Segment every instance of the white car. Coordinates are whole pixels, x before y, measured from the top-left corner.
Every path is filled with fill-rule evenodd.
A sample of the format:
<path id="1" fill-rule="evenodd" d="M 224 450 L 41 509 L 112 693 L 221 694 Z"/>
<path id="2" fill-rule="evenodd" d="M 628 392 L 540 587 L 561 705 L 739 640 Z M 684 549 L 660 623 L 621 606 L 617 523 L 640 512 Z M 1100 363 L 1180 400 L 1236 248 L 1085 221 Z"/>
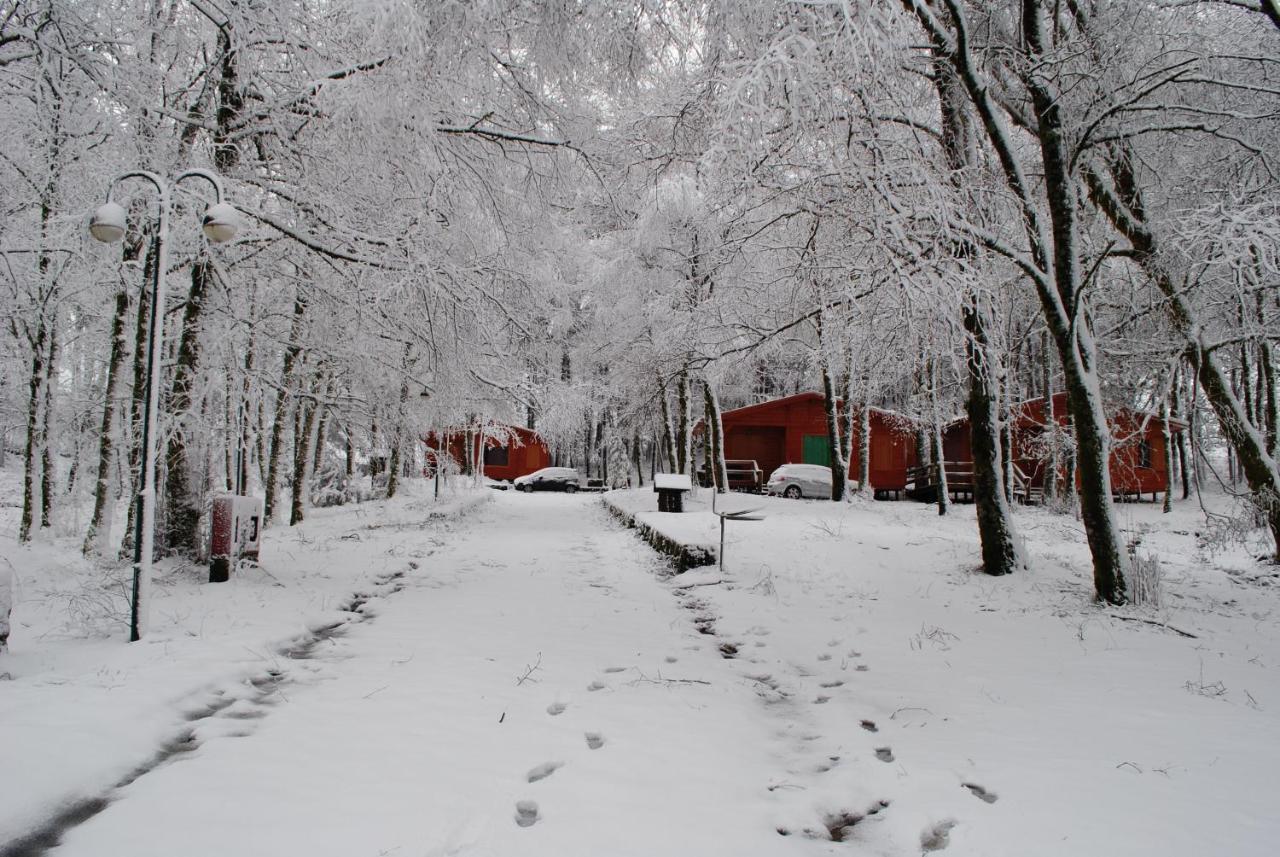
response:
<path id="1" fill-rule="evenodd" d="M 792 498 L 813 498 L 830 499 L 832 492 L 832 471 L 828 466 L 809 464 L 784 464 L 775 470 L 770 476 L 766 486 L 767 493 Z"/>
<path id="2" fill-rule="evenodd" d="M 540 491 L 563 491 L 569 493 L 578 492 L 580 485 L 580 478 L 578 473 L 574 468 L 562 467 L 546 467 L 532 473 L 513 479 L 513 485 L 515 489 L 525 492 Z"/>

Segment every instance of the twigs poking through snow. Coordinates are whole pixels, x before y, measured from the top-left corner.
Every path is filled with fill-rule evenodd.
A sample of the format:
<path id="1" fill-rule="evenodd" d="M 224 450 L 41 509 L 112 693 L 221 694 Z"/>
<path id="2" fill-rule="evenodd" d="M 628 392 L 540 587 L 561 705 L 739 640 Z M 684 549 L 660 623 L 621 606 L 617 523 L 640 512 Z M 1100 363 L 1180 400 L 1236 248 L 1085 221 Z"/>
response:
<path id="1" fill-rule="evenodd" d="M 890 715 L 890 719 L 892 720 L 896 719 L 899 713 L 914 711 L 924 712 L 930 715 L 934 715 L 932 711 L 926 708 L 918 707 L 903 707 L 896 710 Z"/>
<path id="2" fill-rule="evenodd" d="M 532 674 L 540 668 L 541 658 L 541 654 L 539 651 L 535 663 L 531 665 L 526 665 L 526 670 L 522 675 L 518 677 L 516 683 L 518 687 L 526 681 L 531 681 L 535 684 L 537 680 L 531 678 Z"/>
<path id="3" fill-rule="evenodd" d="M 686 590 L 697 587 L 723 584 L 725 581 L 721 579 L 717 579 L 718 580 L 704 582 L 692 583 L 673 587 L 673 589 L 680 590 Z"/>
<path id="4" fill-rule="evenodd" d="M 692 684 L 709 686 L 710 682 L 705 680 L 691 679 L 682 679 L 664 678 L 660 674 L 655 678 L 650 678 L 640 671 L 638 678 L 626 683 L 632 686 L 643 683 L 663 685 L 684 684 Z"/>
<path id="5" fill-rule="evenodd" d="M 1106 614 L 1111 618 L 1125 621 L 1143 623 L 1171 631 L 1183 637 L 1193 639 L 1199 639 L 1198 635 L 1180 629 L 1163 622 L 1147 618 L 1126 616 L 1112 613 Z"/>
<path id="6" fill-rule="evenodd" d="M 1195 680 L 1188 680 L 1184 685 L 1185 689 L 1193 693 L 1209 698 L 1222 698 L 1227 694 L 1227 690 L 1222 681 L 1216 681 L 1208 683 L 1204 681 L 1203 661 L 1200 666 L 1199 678 Z"/>
<path id="7" fill-rule="evenodd" d="M 957 635 L 935 626 L 922 625 L 921 630 L 910 641 L 911 649 L 922 650 L 925 641 L 929 641 L 932 645 L 941 650 L 946 651 L 950 649 L 952 642 L 960 639 Z"/>

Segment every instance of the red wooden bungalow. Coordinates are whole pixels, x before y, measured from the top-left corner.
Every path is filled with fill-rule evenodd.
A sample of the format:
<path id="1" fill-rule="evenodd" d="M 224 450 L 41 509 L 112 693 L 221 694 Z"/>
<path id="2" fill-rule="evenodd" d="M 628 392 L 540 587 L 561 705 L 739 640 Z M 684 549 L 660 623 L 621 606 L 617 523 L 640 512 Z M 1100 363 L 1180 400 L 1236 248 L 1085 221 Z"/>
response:
<path id="1" fill-rule="evenodd" d="M 1159 493 L 1167 489 L 1168 479 L 1162 422 L 1159 416 L 1121 407 L 1107 417 L 1113 444 L 1109 463 L 1113 492 L 1120 497 Z M 1013 460 L 1021 475 L 1025 477 L 1028 496 L 1036 496 L 1042 491 L 1051 453 L 1051 438 L 1048 431 L 1051 421 L 1064 431 L 1071 430 L 1066 392 L 1052 395 L 1051 414 L 1046 414 L 1046 401 L 1043 397 L 1026 401 L 1015 406 L 1012 427 Z M 973 464 L 968 419 L 964 418 L 951 423 L 944 432 L 944 452 L 947 461 Z M 1186 425 L 1176 420 L 1170 420 L 1171 431 L 1176 434 L 1184 430 Z"/>
<path id="2" fill-rule="evenodd" d="M 495 480 L 511 480 L 550 465 L 550 454 L 545 443 L 535 431 L 517 426 L 494 423 L 486 425 L 486 436 L 484 454 L 484 475 Z M 448 452 L 462 469 L 475 460 L 480 440 L 479 433 L 473 434 L 471 450 L 467 451 L 467 432 L 453 432 L 445 435 Z M 429 450 L 435 451 L 440 447 L 436 435 L 433 431 L 423 438 Z"/>
<path id="3" fill-rule="evenodd" d="M 806 463 L 830 465 L 824 397 L 818 392 L 805 392 L 724 412 L 725 459 L 751 459 L 757 461 L 766 478 L 783 463 Z M 870 414 L 870 483 L 877 495 L 905 490 L 907 469 L 916 459 L 913 431 L 908 419 L 891 412 L 872 408 Z M 856 420 L 853 426 L 853 450 L 858 450 L 858 426 Z"/>

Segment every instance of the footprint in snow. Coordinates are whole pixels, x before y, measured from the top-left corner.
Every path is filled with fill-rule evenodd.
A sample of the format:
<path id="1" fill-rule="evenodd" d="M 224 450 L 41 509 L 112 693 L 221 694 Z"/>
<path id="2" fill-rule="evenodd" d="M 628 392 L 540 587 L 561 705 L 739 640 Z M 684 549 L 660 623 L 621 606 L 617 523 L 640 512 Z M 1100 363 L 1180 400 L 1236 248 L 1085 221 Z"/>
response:
<path id="1" fill-rule="evenodd" d="M 587 686 L 587 690 L 590 692 L 598 691 L 603 689 L 607 686 L 598 680 L 594 680 Z"/>
<path id="2" fill-rule="evenodd" d="M 954 820 L 948 819 L 926 828 L 921 834 L 921 847 L 924 852 L 943 850 L 949 846 L 949 831 L 958 823 Z"/>
<path id="3" fill-rule="evenodd" d="M 671 664 L 678 662 L 678 658 L 675 656 L 666 656 L 664 660 L 666 663 Z"/>
<path id="4" fill-rule="evenodd" d="M 598 749 L 604 745 L 604 738 L 602 734 L 593 732 L 587 732 L 585 736 L 586 743 L 589 749 L 594 750 Z"/>
<path id="5" fill-rule="evenodd" d="M 538 805 L 535 801 L 529 800 L 522 800 L 516 803 L 516 811 L 515 820 L 518 826 L 523 827 L 529 827 L 536 823 L 540 818 Z"/>
<path id="6" fill-rule="evenodd" d="M 527 781 L 530 783 L 535 783 L 550 776 L 559 768 L 563 766 L 563 762 L 557 761 L 552 761 L 540 764 L 529 770 L 527 774 Z"/>
<path id="7" fill-rule="evenodd" d="M 865 730 L 873 733 L 878 731 L 878 726 L 874 721 L 866 719 L 860 720 L 860 726 Z"/>
<path id="8" fill-rule="evenodd" d="M 995 803 L 998 799 L 998 795 L 986 789 L 981 785 L 966 782 L 961 785 L 967 789 L 976 797 L 988 803 Z"/>
<path id="9" fill-rule="evenodd" d="M 814 700 L 814 704 L 824 704 L 829 701 L 830 697 L 825 695 L 818 695 Z"/>
<path id="10" fill-rule="evenodd" d="M 567 704 L 562 702 L 555 702 L 548 706 L 546 710 L 549 715 L 555 716 L 564 712 L 567 708 Z"/>
<path id="11" fill-rule="evenodd" d="M 604 673 L 619 673 L 625 671 L 628 667 L 616 666 L 604 668 Z"/>
<path id="12" fill-rule="evenodd" d="M 895 758 L 890 747 L 882 747 L 880 748 L 876 748 L 875 753 L 876 758 L 883 762 L 889 763 L 894 761 Z"/>
<path id="13" fill-rule="evenodd" d="M 844 682 L 841 680 L 834 680 L 820 683 L 820 687 L 826 689 L 837 688 L 843 686 Z"/>
<path id="14" fill-rule="evenodd" d="M 823 653 L 817 656 L 817 661 L 830 661 L 832 657 L 830 653 Z"/>

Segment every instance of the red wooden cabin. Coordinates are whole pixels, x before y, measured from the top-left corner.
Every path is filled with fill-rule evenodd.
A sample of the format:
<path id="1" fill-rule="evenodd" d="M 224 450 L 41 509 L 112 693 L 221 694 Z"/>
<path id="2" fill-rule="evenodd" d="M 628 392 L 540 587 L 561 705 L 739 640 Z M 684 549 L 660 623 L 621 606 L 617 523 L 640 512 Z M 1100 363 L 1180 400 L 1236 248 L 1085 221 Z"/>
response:
<path id="1" fill-rule="evenodd" d="M 484 475 L 495 480 L 512 480 L 550 465 L 551 458 L 548 448 L 537 432 L 522 427 L 491 422 L 485 427 Z M 479 432 L 473 433 L 471 450 L 467 451 L 467 432 L 452 432 L 445 435 L 447 451 L 462 469 L 469 461 L 474 463 L 480 440 Z M 433 431 L 423 438 L 429 450 L 439 449 L 438 436 Z"/>
<path id="2" fill-rule="evenodd" d="M 1153 494 L 1166 490 L 1168 479 L 1162 421 L 1159 416 L 1121 407 L 1107 417 L 1113 443 L 1109 465 L 1113 491 L 1118 496 Z M 1052 395 L 1051 414 L 1046 413 L 1046 401 L 1043 397 L 1023 402 L 1014 407 L 1012 434 L 1014 464 L 1025 477 L 1032 494 L 1038 494 L 1043 487 L 1050 457 L 1052 438 L 1048 428 L 1055 423 L 1061 431 L 1071 431 L 1066 392 Z M 944 451 L 947 461 L 972 462 L 968 419 L 964 418 L 950 424 L 944 432 Z M 1169 426 L 1174 435 L 1184 430 L 1185 424 L 1172 419 Z"/>
<path id="3" fill-rule="evenodd" d="M 725 437 L 725 459 L 755 459 L 767 478 L 777 467 L 785 463 L 830 464 L 824 397 L 818 392 L 806 392 L 729 411 L 722 414 Z M 915 463 L 916 457 L 912 425 L 905 417 L 872 407 L 870 414 L 870 483 L 877 493 L 901 491 L 905 489 L 907 468 Z M 856 418 L 853 427 L 854 471 L 859 442 Z"/>

